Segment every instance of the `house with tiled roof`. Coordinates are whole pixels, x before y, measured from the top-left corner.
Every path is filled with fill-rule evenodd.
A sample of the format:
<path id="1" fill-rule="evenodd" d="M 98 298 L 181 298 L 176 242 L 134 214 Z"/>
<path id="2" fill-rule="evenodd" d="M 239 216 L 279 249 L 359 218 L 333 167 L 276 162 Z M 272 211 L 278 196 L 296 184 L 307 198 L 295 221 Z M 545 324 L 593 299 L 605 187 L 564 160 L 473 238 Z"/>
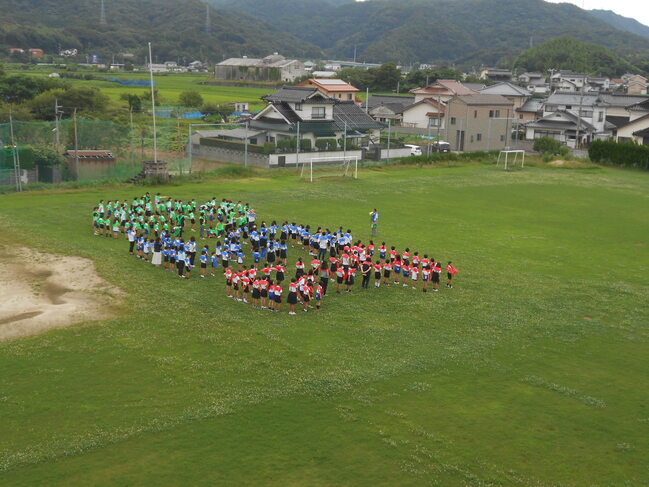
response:
<path id="1" fill-rule="evenodd" d="M 319 79 L 315 78 L 311 78 L 300 83 L 296 86 L 317 88 L 323 95 L 342 101 L 353 101 L 360 104 L 360 99 L 358 99 L 356 95 L 360 90 L 352 85 L 340 79 L 333 79 L 325 78 Z"/>
<path id="2" fill-rule="evenodd" d="M 393 95 L 370 95 L 366 102 L 362 107 L 366 107 L 369 114 L 376 120 L 385 123 L 391 121 L 393 125 L 401 125 L 402 123 L 404 109 L 414 103 L 415 96 Z"/>
<path id="3" fill-rule="evenodd" d="M 514 103 L 514 109 L 521 108 L 532 95 L 528 90 L 508 82 L 502 82 L 484 88 L 479 92 L 482 94 L 491 94 L 503 96 Z"/>
<path id="4" fill-rule="evenodd" d="M 404 127 L 417 128 L 432 128 L 436 129 L 445 127 L 444 120 L 446 109 L 446 104 L 433 98 L 425 98 L 403 109 L 402 114 L 402 124 Z"/>
<path id="5" fill-rule="evenodd" d="M 628 122 L 622 125 L 617 128 L 617 141 L 621 142 L 628 141 L 633 141 L 639 144 L 645 145 L 649 145 L 649 97 L 643 101 L 629 107 L 630 118 Z"/>
<path id="6" fill-rule="evenodd" d="M 444 103 L 457 95 L 465 95 L 478 94 L 478 92 L 464 86 L 461 82 L 454 80 L 449 80 L 441 79 L 427 86 L 410 90 L 410 91 L 415 97 L 415 103 L 427 98 L 433 98 Z"/>
<path id="7" fill-rule="evenodd" d="M 342 138 L 346 130 L 348 137 L 358 138 L 352 142 L 360 144 L 362 139 L 367 138 L 376 139 L 384 125 L 378 122 L 352 101 L 339 100 L 325 96 L 316 87 L 284 86 L 280 90 L 261 98 L 269 103 L 265 108 L 251 119 L 249 126 L 250 130 L 265 131 L 265 141 L 270 142 L 299 136 L 301 140 L 309 139 L 313 148 L 318 138 Z"/>
<path id="8" fill-rule="evenodd" d="M 408 127 L 419 128 L 440 127 L 445 125 L 443 120 L 445 111 L 446 103 L 455 96 L 468 95 L 477 95 L 479 92 L 467 87 L 460 82 L 455 80 L 450 80 L 440 79 L 427 86 L 410 90 L 410 92 L 415 96 L 414 103 L 403 110 L 403 125 Z"/>

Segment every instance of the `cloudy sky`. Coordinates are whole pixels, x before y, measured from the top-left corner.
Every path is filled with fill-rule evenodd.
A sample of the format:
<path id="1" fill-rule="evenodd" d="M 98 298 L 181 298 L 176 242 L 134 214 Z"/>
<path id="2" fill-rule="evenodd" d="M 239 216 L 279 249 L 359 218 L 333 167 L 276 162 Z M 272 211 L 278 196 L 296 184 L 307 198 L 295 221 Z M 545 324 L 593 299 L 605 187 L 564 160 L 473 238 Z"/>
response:
<path id="1" fill-rule="evenodd" d="M 594 9 L 612 10 L 618 14 L 635 19 L 644 24 L 649 25 L 649 1 L 645 0 L 617 0 L 613 2 L 609 0 L 545 0 L 554 3 L 572 3 L 587 10 Z"/>

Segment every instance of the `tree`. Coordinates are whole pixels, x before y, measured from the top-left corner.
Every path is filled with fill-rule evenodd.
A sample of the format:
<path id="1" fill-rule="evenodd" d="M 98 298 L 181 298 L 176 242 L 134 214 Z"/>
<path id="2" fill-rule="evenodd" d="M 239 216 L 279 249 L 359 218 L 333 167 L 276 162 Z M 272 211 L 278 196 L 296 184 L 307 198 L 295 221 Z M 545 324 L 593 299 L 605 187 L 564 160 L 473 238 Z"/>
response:
<path id="1" fill-rule="evenodd" d="M 205 115 L 210 116 L 214 116 L 216 115 L 222 117 L 223 121 L 227 122 L 227 118 L 229 114 L 231 114 L 233 110 L 231 106 L 227 104 L 222 104 L 206 103 L 201 106 L 200 111 Z"/>
<path id="2" fill-rule="evenodd" d="M 374 90 L 383 90 L 387 91 L 396 90 L 397 86 L 401 79 L 401 72 L 394 63 L 384 63 L 381 67 L 374 70 L 375 83 Z"/>
<path id="3" fill-rule="evenodd" d="M 179 98 L 179 102 L 181 106 L 195 108 L 199 107 L 203 105 L 203 97 L 198 92 L 194 90 L 184 91 L 180 93 Z"/>
<path id="4" fill-rule="evenodd" d="M 67 89 L 55 89 L 46 91 L 33 98 L 29 103 L 30 110 L 36 117 L 45 120 L 52 120 L 55 118 L 54 109 L 56 102 L 63 107 L 64 111 L 67 115 L 71 114 L 75 108 L 80 112 L 85 111 L 89 111 L 100 112 L 106 109 L 109 101 L 108 97 L 102 93 L 97 88 L 87 87 L 75 87 Z"/>
<path id="5" fill-rule="evenodd" d="M 129 93 L 125 93 L 120 95 L 120 99 L 126 101 L 128 105 L 130 110 L 137 112 L 142 111 L 142 99 L 138 95 Z"/>

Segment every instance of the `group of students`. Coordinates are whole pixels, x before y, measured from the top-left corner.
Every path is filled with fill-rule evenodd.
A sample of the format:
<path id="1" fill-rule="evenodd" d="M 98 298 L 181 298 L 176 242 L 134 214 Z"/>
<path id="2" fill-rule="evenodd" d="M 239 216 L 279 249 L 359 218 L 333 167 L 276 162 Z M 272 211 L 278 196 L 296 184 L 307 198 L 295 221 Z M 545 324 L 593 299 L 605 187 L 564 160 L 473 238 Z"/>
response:
<path id="1" fill-rule="evenodd" d="M 269 226 L 264 221 L 257 225 L 255 211 L 246 203 L 212 199 L 199 206 L 194 199 L 188 202 L 148 194 L 129 201 L 101 201 L 93 210 L 93 230 L 96 235 L 117 238 L 124 234 L 129 242 L 129 252 L 185 279 L 191 279 L 196 266 L 199 270 L 199 278 L 215 277 L 222 272 L 226 279 L 226 296 L 261 309 L 281 312 L 284 291 L 283 285 L 287 278 L 288 248 L 302 248 L 310 257 L 308 264 L 300 256 L 296 259 L 294 276 L 288 283 L 286 299 L 290 315 L 295 315 L 296 305 L 306 312 L 314 305 L 316 310 L 320 310 L 330 282 L 335 280 L 337 293 L 352 292 L 357 276 L 361 279 L 361 288 L 368 289 L 374 276 L 374 288 L 393 284 L 437 293 L 444 265 L 425 254 L 421 256 L 407 248 L 401 253 L 383 242 L 378 246 L 371 240 L 366 244 L 354 239 L 351 230 L 344 231 L 342 227 L 335 231 L 320 227 L 313 231 L 311 226 L 285 222 L 279 226 L 274 220 Z M 446 266 L 447 288 L 453 288 L 453 278 L 458 271 L 449 261 Z M 202 243 L 198 243 L 194 235 L 187 239 L 182 238 L 186 231 L 195 232 L 198 222 Z M 251 264 L 246 265 L 247 256 L 243 245 L 250 247 Z M 213 248 L 204 239 L 217 238 Z"/>

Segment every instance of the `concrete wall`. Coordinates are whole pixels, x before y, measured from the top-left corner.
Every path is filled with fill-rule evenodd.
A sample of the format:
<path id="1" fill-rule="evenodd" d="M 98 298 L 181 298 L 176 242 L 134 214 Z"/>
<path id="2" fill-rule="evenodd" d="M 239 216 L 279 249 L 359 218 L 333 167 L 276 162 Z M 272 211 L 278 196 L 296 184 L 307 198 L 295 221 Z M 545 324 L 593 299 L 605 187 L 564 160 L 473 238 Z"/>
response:
<path id="1" fill-rule="evenodd" d="M 327 161 L 314 161 L 314 165 L 321 165 L 342 163 L 345 156 L 348 158 L 357 157 L 359 161 L 362 159 L 362 150 L 349 150 L 345 152 L 341 151 L 317 152 L 304 152 L 299 154 L 299 163 L 307 163 L 313 159 L 318 159 L 327 158 Z M 282 167 L 282 157 L 283 159 L 283 166 L 295 166 L 297 162 L 297 153 L 286 153 L 284 154 L 270 154 L 270 167 Z"/>
<path id="2" fill-rule="evenodd" d="M 382 148 L 380 156 L 382 160 L 405 157 L 411 156 L 411 148 L 391 148 L 388 152 L 387 148 Z M 426 150 L 422 146 L 422 151 Z"/>
<path id="3" fill-rule="evenodd" d="M 202 146 L 198 144 L 194 144 L 192 150 L 193 156 L 214 161 L 229 163 L 233 163 L 244 164 L 245 160 L 245 156 L 244 151 L 230 149 L 218 147 Z M 263 154 L 248 152 L 248 165 L 259 167 L 269 167 L 269 155 Z"/>

